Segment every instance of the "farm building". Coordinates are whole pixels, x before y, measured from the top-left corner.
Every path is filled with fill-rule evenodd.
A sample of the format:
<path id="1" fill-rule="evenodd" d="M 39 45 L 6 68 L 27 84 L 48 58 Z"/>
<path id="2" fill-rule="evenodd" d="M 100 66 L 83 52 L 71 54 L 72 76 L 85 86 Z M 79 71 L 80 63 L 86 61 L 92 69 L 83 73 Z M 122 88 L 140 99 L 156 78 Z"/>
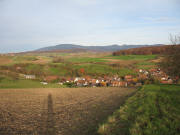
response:
<path id="1" fill-rule="evenodd" d="M 27 79 L 35 79 L 37 77 L 34 75 L 25 75 L 23 76 Z"/>

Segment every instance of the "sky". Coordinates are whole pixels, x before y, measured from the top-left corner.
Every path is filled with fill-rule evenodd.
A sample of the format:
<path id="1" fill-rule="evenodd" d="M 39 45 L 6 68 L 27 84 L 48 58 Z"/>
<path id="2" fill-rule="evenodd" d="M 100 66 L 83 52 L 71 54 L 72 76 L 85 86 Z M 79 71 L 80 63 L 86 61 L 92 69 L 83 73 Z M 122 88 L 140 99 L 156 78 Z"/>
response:
<path id="1" fill-rule="evenodd" d="M 169 34 L 176 35 L 180 34 L 180 0 L 0 0 L 0 53 L 15 52 L 27 51 L 37 49 L 43 47 L 66 43 L 82 45 L 108 45 L 117 44 L 121 45 L 126 44 L 170 44 Z"/>

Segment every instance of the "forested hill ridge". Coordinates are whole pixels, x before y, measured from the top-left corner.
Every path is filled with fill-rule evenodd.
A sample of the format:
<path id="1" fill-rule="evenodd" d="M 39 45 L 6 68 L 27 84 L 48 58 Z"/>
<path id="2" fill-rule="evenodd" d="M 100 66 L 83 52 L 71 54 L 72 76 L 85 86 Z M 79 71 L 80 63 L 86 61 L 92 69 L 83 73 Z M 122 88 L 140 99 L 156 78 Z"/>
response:
<path id="1" fill-rule="evenodd" d="M 100 51 L 104 52 L 111 51 L 111 52 L 121 50 L 133 48 L 147 47 L 150 46 L 157 46 L 160 44 L 150 45 L 117 45 L 101 46 L 85 46 L 81 45 L 69 44 L 61 44 L 59 45 L 46 47 L 35 50 L 36 51 L 40 52 L 49 51 L 56 51 L 71 50 L 76 50 L 77 52 L 78 48 L 81 52 L 82 50 L 91 51 L 97 51 L 102 52 Z"/>
<path id="2" fill-rule="evenodd" d="M 121 50 L 113 52 L 114 57 L 115 56 L 122 55 L 146 55 L 157 54 L 161 54 L 165 53 L 170 46 L 171 45 L 162 45 L 158 46 L 151 46 L 138 48 L 134 48 L 123 50 Z"/>

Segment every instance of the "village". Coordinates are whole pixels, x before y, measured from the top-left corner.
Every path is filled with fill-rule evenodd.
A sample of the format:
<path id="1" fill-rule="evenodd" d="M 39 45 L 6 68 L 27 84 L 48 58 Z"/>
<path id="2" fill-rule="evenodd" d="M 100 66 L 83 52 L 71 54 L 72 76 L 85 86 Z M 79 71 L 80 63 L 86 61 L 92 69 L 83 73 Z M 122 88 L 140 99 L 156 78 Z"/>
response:
<path id="1" fill-rule="evenodd" d="M 177 82 L 178 78 L 174 79 L 171 78 L 162 71 L 161 70 L 160 68 L 153 68 L 155 69 L 146 70 L 142 69 L 138 69 L 135 71 L 139 74 L 136 76 L 130 75 L 126 75 L 122 77 L 117 76 L 119 75 L 114 75 L 113 77 L 105 76 L 103 77 L 93 78 L 89 76 L 81 77 L 64 77 L 60 78 L 59 76 L 48 76 L 44 77 L 43 81 L 40 82 L 41 84 L 46 85 L 51 82 L 56 82 L 56 80 L 59 85 L 66 85 L 70 87 L 128 87 L 141 86 L 144 84 L 162 83 L 163 84 L 172 84 L 176 82 Z M 36 79 L 36 76 L 34 75 L 24 75 L 25 79 Z"/>

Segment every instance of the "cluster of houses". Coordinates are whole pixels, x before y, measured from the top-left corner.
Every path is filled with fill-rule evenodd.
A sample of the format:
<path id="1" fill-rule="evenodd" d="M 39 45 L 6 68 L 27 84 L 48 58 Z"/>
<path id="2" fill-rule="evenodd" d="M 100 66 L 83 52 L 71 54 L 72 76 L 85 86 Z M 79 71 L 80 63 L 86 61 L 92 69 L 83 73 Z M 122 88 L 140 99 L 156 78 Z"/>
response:
<path id="1" fill-rule="evenodd" d="M 118 87 L 122 86 L 123 87 L 127 87 L 128 85 L 128 83 L 124 81 L 121 80 L 121 78 L 115 77 L 101 77 L 94 79 L 96 78 L 86 77 L 77 77 L 73 79 L 67 79 L 66 81 L 64 80 L 61 81 L 61 84 L 68 83 L 74 83 L 76 86 L 81 87 L 106 87 L 110 86 L 114 87 Z"/>
<path id="2" fill-rule="evenodd" d="M 78 87 L 109 87 L 107 86 L 115 87 L 119 87 L 136 86 L 141 86 L 142 84 L 137 82 L 137 79 L 135 78 L 131 75 L 126 75 L 126 76 L 122 78 L 122 77 L 115 76 L 111 77 L 107 77 L 107 76 L 97 78 L 93 78 L 89 76 L 83 77 L 79 77 L 71 78 L 69 77 L 65 78 L 61 78 L 59 82 L 58 83 L 58 84 L 63 85 L 69 83 L 71 83 Z M 52 76 L 50 77 L 46 77 L 49 78 L 53 78 Z M 46 81 L 48 80 L 46 79 L 45 79 Z M 55 80 L 55 77 L 54 78 Z"/>
<path id="3" fill-rule="evenodd" d="M 139 69 L 137 70 L 138 74 L 137 76 L 127 75 L 123 77 L 120 77 L 116 75 L 112 77 L 110 77 L 106 76 L 97 78 L 93 78 L 89 76 L 83 77 L 75 77 L 59 78 L 59 76 L 47 76 L 45 77 L 43 82 L 40 82 L 45 85 L 46 85 L 50 82 L 57 80 L 58 80 L 58 84 L 63 85 L 70 83 L 74 84 L 75 86 L 82 87 L 109 87 L 107 86 L 116 87 L 122 87 L 135 86 L 139 86 L 143 85 L 143 83 L 150 79 L 150 77 L 155 79 L 164 84 L 172 84 L 173 82 L 173 80 L 162 71 L 158 68 L 154 68 L 156 69 L 145 70 L 143 69 Z M 36 76 L 34 75 L 25 75 L 23 76 L 27 79 L 36 79 Z"/>
<path id="4" fill-rule="evenodd" d="M 173 82 L 176 81 L 174 78 L 174 80 L 169 76 L 161 70 L 159 69 L 161 68 L 157 68 L 155 69 L 151 69 L 149 70 L 151 75 L 152 76 L 154 76 L 152 77 L 158 80 L 159 80 L 160 83 L 165 84 L 171 84 L 175 83 Z M 177 79 L 178 81 L 178 78 L 176 78 Z"/>
<path id="5" fill-rule="evenodd" d="M 148 80 L 150 77 L 162 84 L 173 84 L 176 80 L 177 82 L 178 78 L 174 79 L 173 79 L 164 72 L 159 68 L 153 68 L 155 69 L 146 70 L 140 69 L 139 72 L 139 77 L 143 78 L 144 80 Z"/>

